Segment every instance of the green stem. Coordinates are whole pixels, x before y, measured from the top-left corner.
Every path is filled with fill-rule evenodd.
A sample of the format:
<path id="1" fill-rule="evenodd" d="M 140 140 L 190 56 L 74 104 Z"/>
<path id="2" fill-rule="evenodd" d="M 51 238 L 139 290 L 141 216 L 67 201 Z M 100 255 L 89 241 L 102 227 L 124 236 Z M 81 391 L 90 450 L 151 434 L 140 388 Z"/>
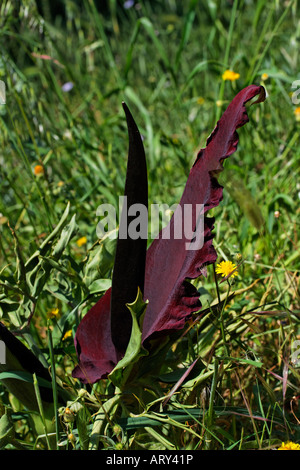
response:
<path id="1" fill-rule="evenodd" d="M 212 380 L 210 398 L 209 402 L 209 406 L 206 426 L 208 430 L 209 431 L 213 424 L 214 414 L 214 402 L 216 390 L 218 375 L 219 361 L 216 357 L 215 359 L 214 366 L 214 372 Z M 212 434 L 209 432 L 206 432 L 205 443 L 205 449 L 208 450 L 211 448 L 211 440 Z"/>
<path id="2" fill-rule="evenodd" d="M 215 263 L 213 263 L 213 268 L 214 278 L 216 289 L 218 299 L 218 303 L 221 304 L 221 299 L 219 290 L 219 286 L 218 285 L 216 272 L 215 267 Z"/>
<path id="3" fill-rule="evenodd" d="M 40 393 L 37 377 L 35 373 L 33 375 L 33 381 L 35 393 L 42 422 L 45 435 L 46 443 L 47 441 L 48 450 L 51 450 L 50 442 L 48 436 L 46 423 L 43 405 Z"/>
<path id="4" fill-rule="evenodd" d="M 48 329 L 49 349 L 50 355 L 51 373 L 52 383 L 53 395 L 54 407 L 55 421 L 56 443 L 56 449 L 58 449 L 59 435 L 59 425 L 58 408 L 57 387 L 56 381 L 55 366 L 55 360 L 53 347 L 52 334 L 49 325 L 49 321 L 48 324 Z"/>
<path id="5" fill-rule="evenodd" d="M 228 357 L 230 357 L 230 353 L 226 340 L 225 328 L 224 319 L 224 311 L 226 306 L 230 291 L 231 286 L 228 280 L 227 279 L 228 284 L 227 295 L 226 293 L 226 298 L 222 306 L 222 309 L 220 315 L 220 326 L 223 343 L 224 347 L 225 355 Z"/>
<path id="6" fill-rule="evenodd" d="M 231 287 L 229 280 L 227 278 L 228 286 L 227 293 L 225 301 L 223 304 L 222 309 L 220 315 L 220 326 L 222 338 L 224 349 L 225 356 L 229 358 L 230 356 L 230 351 L 228 345 L 226 341 L 225 327 L 224 320 L 224 310 L 226 306 L 230 291 Z M 233 398 L 232 383 L 230 373 L 228 375 L 228 386 L 230 393 L 230 401 L 232 407 L 233 405 Z M 232 425 L 234 435 L 236 435 L 236 421 L 235 416 L 233 416 Z"/>

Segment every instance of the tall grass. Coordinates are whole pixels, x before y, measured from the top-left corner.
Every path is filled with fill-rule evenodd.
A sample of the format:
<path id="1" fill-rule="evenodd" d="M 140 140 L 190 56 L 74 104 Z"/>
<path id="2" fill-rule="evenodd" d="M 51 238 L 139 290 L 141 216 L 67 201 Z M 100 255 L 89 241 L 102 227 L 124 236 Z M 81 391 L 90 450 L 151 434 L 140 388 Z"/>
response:
<path id="1" fill-rule="evenodd" d="M 24 327 L 24 343 L 42 352 L 44 361 L 74 398 L 67 405 L 55 407 L 56 425 L 52 431 L 57 447 L 67 449 L 105 448 L 114 449 L 255 449 L 274 448 L 283 440 L 300 441 L 297 405 L 299 390 L 299 367 L 291 359 L 293 343 L 299 336 L 299 145 L 299 123 L 294 116 L 295 106 L 291 100 L 292 84 L 298 78 L 299 8 L 297 2 L 257 1 L 140 1 L 127 10 L 111 0 L 101 12 L 92 1 L 64 1 L 64 18 L 51 15 L 51 2 L 43 1 L 43 12 L 38 12 L 34 0 L 27 0 L 18 7 L 8 0 L 1 3 L 0 38 L 1 44 L 0 77 L 6 84 L 6 104 L 0 107 L 1 182 L 0 217 L 0 295 L 1 319 L 12 331 Z M 224 187 L 224 201 L 212 213 L 215 217 L 215 245 L 219 258 L 241 263 L 238 277 L 233 281 L 215 284 L 213 266 L 208 269 L 208 278 L 197 281 L 206 315 L 194 321 L 174 347 L 174 353 L 181 358 L 181 370 L 171 371 L 172 356 L 161 380 L 163 395 L 149 389 L 149 400 L 144 404 L 135 396 L 141 416 L 121 413 L 109 383 L 104 381 L 87 388 L 70 376 L 76 360 L 72 339 L 79 321 L 93 303 L 109 287 L 114 251 L 114 241 L 96 239 L 97 206 L 108 201 L 118 209 L 118 196 L 123 193 L 127 154 L 127 133 L 121 103 L 127 102 L 143 134 L 149 172 L 149 201 L 171 204 L 178 201 L 197 150 L 203 147 L 218 118 L 236 92 L 251 83 L 264 84 L 268 94 L 267 101 L 249 113 L 251 123 L 240 131 L 239 149 L 225 164 L 225 170 L 219 177 Z M 27 448 L 47 447 L 40 431 L 32 425 L 31 415 L 13 395 L 0 385 L 0 411 L 9 410 L 18 444 Z M 222 81 L 222 74 L 228 68 L 240 73 L 239 81 L 231 83 Z M 173 389 L 186 371 L 187 375 L 181 385 Z M 33 290 L 25 291 L 28 275 Z M 34 171 L 38 164 L 44 168 L 38 176 Z M 87 242 L 80 246 L 76 241 L 85 236 Z M 16 441 L 5 442 L 6 447 L 14 447 Z M 68 92 L 63 85 L 70 82 L 73 86 Z M 221 311 L 216 306 L 219 296 L 222 303 Z M 63 339 L 69 329 L 73 335 Z M 57 308 L 58 316 L 50 315 Z"/>

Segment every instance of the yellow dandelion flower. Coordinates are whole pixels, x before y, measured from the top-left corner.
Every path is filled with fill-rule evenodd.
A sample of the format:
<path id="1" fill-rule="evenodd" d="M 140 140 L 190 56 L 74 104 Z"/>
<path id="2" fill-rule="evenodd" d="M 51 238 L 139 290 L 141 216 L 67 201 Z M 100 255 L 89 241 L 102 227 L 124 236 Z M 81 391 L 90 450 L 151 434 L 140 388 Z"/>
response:
<path id="1" fill-rule="evenodd" d="M 35 176 L 39 175 L 44 174 L 44 170 L 43 166 L 38 164 L 38 166 L 37 164 L 34 168 L 34 175 L 37 175 Z"/>
<path id="2" fill-rule="evenodd" d="M 298 107 L 294 110 L 294 114 L 295 116 L 297 121 L 300 121 L 300 107 Z"/>
<path id="3" fill-rule="evenodd" d="M 76 241 L 78 242 L 76 242 L 78 247 L 80 247 L 86 244 L 87 242 L 87 238 L 85 236 L 81 237 L 81 238 Z"/>
<path id="4" fill-rule="evenodd" d="M 50 310 L 47 315 L 48 318 L 52 318 L 53 319 L 58 317 L 59 313 L 59 309 L 58 308 L 54 308 Z"/>
<path id="5" fill-rule="evenodd" d="M 262 81 L 266 81 L 269 77 L 270 76 L 266 73 L 263 73 L 261 76 Z"/>
<path id="6" fill-rule="evenodd" d="M 72 330 L 67 330 L 62 339 L 62 341 L 64 341 L 72 336 Z"/>
<path id="7" fill-rule="evenodd" d="M 233 81 L 234 81 L 240 78 L 240 74 L 235 72 L 231 70 L 227 70 L 222 74 L 222 78 L 225 82 L 226 80 Z"/>
<path id="8" fill-rule="evenodd" d="M 221 274 L 223 278 L 229 275 L 233 277 L 238 275 L 238 272 L 233 270 L 237 269 L 236 268 L 236 265 L 230 261 L 223 261 L 217 265 L 216 272 L 217 274 Z"/>
<path id="9" fill-rule="evenodd" d="M 281 446 L 277 449 L 280 450 L 300 450 L 300 444 L 297 444 L 291 441 L 286 441 L 288 442 L 282 442 Z"/>

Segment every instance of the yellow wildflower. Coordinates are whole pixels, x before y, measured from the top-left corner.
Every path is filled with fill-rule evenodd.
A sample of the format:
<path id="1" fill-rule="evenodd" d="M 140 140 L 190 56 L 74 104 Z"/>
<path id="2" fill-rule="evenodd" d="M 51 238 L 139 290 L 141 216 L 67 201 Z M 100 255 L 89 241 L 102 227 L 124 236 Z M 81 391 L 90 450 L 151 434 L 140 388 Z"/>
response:
<path id="1" fill-rule="evenodd" d="M 62 341 L 64 341 L 70 337 L 72 336 L 72 330 L 67 330 L 62 339 Z"/>
<path id="2" fill-rule="evenodd" d="M 44 174 L 44 170 L 43 166 L 38 164 L 38 166 L 37 164 L 34 168 L 34 173 L 36 176 L 39 175 Z"/>
<path id="3" fill-rule="evenodd" d="M 266 73 L 263 73 L 261 76 L 262 81 L 266 81 L 269 77 L 270 76 Z"/>
<path id="4" fill-rule="evenodd" d="M 294 110 L 294 114 L 295 116 L 297 121 L 300 121 L 300 107 L 298 107 Z"/>
<path id="5" fill-rule="evenodd" d="M 217 265 L 216 272 L 218 274 L 222 274 L 223 278 L 224 277 L 229 275 L 233 277 L 238 275 L 237 269 L 235 272 L 234 270 L 236 269 L 236 265 L 230 261 L 222 261 L 221 263 Z"/>
<path id="6" fill-rule="evenodd" d="M 76 241 L 78 242 L 76 242 L 78 247 L 80 247 L 86 244 L 87 242 L 87 238 L 85 236 L 81 237 L 81 238 Z"/>
<path id="7" fill-rule="evenodd" d="M 59 309 L 57 308 L 53 308 L 53 309 L 49 311 L 47 315 L 49 319 L 50 318 L 57 318 L 59 314 Z"/>
<path id="8" fill-rule="evenodd" d="M 223 73 L 222 78 L 224 81 L 227 80 L 234 81 L 240 78 L 240 74 L 235 72 L 231 70 L 227 70 Z"/>
<path id="9" fill-rule="evenodd" d="M 281 446 L 277 449 L 280 450 L 300 450 L 300 444 L 297 444 L 291 441 L 286 441 L 288 442 L 282 442 Z"/>

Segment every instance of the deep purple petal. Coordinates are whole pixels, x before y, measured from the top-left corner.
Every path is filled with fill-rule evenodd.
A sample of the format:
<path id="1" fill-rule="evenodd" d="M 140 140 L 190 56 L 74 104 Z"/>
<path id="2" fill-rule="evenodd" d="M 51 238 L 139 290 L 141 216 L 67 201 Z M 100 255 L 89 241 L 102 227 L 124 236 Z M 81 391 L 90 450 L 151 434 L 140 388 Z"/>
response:
<path id="1" fill-rule="evenodd" d="M 84 383 L 93 383 L 105 377 L 114 367 L 119 360 L 118 353 L 112 341 L 111 334 L 110 309 L 111 288 L 105 294 L 89 311 L 83 318 L 76 332 L 75 339 L 75 346 L 79 362 L 73 371 L 72 376 L 79 379 Z"/>
<path id="2" fill-rule="evenodd" d="M 127 106 L 123 103 L 128 128 L 129 144 L 127 168 L 124 196 L 126 197 L 126 206 L 122 211 L 116 250 L 112 281 L 111 308 L 111 327 L 112 339 L 117 349 L 121 352 L 125 353 L 130 338 L 132 325 L 132 321 L 130 312 L 126 305 L 135 301 L 137 294 L 139 288 L 143 294 L 144 288 L 145 267 L 147 246 L 147 227 L 148 191 L 147 170 L 145 154 L 142 140 L 137 126 Z M 135 239 L 130 236 L 127 232 L 131 222 L 135 220 L 136 215 L 130 216 L 127 209 L 136 205 L 143 206 L 146 212 L 146 218 L 143 229 L 146 231 L 146 236 Z"/>
<path id="3" fill-rule="evenodd" d="M 199 295 L 194 287 L 186 281 L 187 278 L 192 279 L 199 277 L 206 265 L 213 263 L 216 259 L 216 252 L 212 245 L 213 218 L 206 218 L 203 233 L 204 243 L 201 249 L 195 251 L 186 249 L 187 240 L 184 236 L 180 239 L 164 239 L 160 236 L 154 240 L 147 252 L 144 299 L 149 300 L 143 326 L 143 342 L 156 334 L 166 334 L 171 331 L 181 329 L 193 312 L 199 310 L 200 306 Z M 241 91 L 232 101 L 217 124 L 215 129 L 208 139 L 206 148 L 200 151 L 190 172 L 181 201 L 177 210 L 183 209 L 187 204 L 191 204 L 195 208 L 197 204 L 204 204 L 204 212 L 218 205 L 222 198 L 222 188 L 216 180 L 216 176 L 223 168 L 221 162 L 236 150 L 238 142 L 238 135 L 236 130 L 247 122 L 249 118 L 244 104 L 259 94 L 258 102 L 263 101 L 265 97 L 264 87 L 251 85 Z M 170 234 L 172 235 L 176 214 L 176 210 L 170 222 Z M 196 227 L 196 217 L 192 222 Z"/>
<path id="4" fill-rule="evenodd" d="M 78 327 L 75 338 L 75 344 L 80 363 L 73 373 L 74 377 L 80 378 L 84 382 L 88 381 L 92 383 L 107 376 L 125 352 L 131 335 L 132 322 L 131 313 L 125 304 L 134 302 L 139 288 L 142 293 L 144 288 L 145 265 L 147 245 L 147 238 L 134 239 L 125 235 L 132 217 L 128 215 L 126 207 L 122 211 L 119 233 L 117 244 L 111 288 L 106 294 L 88 313 Z M 147 168 L 143 144 L 138 128 L 126 104 L 123 103 L 128 128 L 129 146 L 126 179 L 124 195 L 127 199 L 128 208 L 137 204 L 141 205 L 147 210 L 148 200 Z M 145 223 L 147 231 L 147 219 Z"/>

